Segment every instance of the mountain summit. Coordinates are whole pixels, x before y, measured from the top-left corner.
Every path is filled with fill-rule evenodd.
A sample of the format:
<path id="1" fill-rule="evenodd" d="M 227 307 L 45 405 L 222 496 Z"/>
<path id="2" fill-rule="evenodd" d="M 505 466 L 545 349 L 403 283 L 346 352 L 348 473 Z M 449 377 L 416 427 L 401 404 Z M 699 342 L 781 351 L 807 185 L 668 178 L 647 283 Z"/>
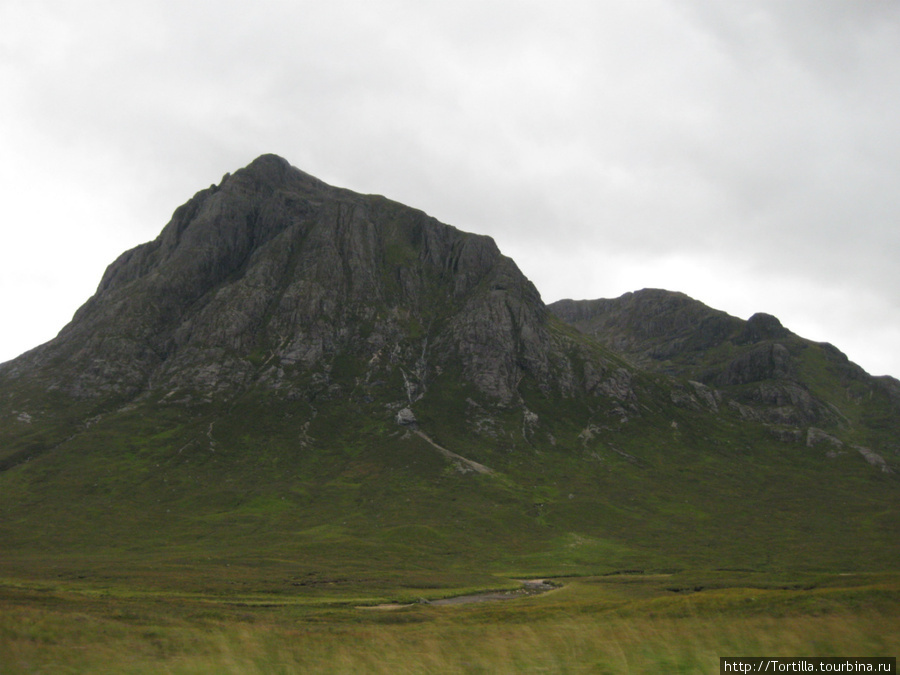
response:
<path id="1" fill-rule="evenodd" d="M 893 565 L 899 556 L 900 382 L 870 377 L 832 346 L 804 340 L 764 313 L 743 322 L 676 292 L 647 289 L 615 299 L 543 303 L 536 288 L 489 237 L 466 233 L 401 203 L 330 186 L 272 155 L 264 155 L 179 206 L 156 239 L 124 253 L 108 267 L 96 291 L 54 339 L 0 366 L 0 572 L 25 573 L 53 550 L 52 570 L 116 563 L 108 574 L 140 576 L 147 565 L 185 566 L 204 579 L 211 565 L 228 577 L 230 565 L 283 570 L 278 592 L 289 592 L 300 567 L 313 577 L 370 579 L 374 568 L 428 575 L 427 583 L 466 584 L 472 569 L 541 575 L 703 567 L 860 569 Z"/>
<path id="2" fill-rule="evenodd" d="M 577 389 L 599 385 L 598 377 L 586 382 L 575 373 L 562 338 L 552 335 L 549 315 L 534 287 L 488 237 L 464 233 L 415 210 L 378 196 L 366 196 L 328 186 L 273 155 L 265 155 L 180 206 L 157 239 L 122 254 L 105 272 L 97 291 L 54 340 L 4 367 L 0 373 L 13 378 L 26 374 L 51 388 L 82 399 L 114 394 L 130 398 L 155 389 L 177 396 L 232 397 L 254 384 L 302 397 L 332 386 L 332 373 L 352 360 L 359 369 L 362 389 L 400 372 L 411 403 L 445 370 L 459 370 L 463 379 L 497 402 L 513 402 L 522 379 L 543 391 L 571 395 Z"/>

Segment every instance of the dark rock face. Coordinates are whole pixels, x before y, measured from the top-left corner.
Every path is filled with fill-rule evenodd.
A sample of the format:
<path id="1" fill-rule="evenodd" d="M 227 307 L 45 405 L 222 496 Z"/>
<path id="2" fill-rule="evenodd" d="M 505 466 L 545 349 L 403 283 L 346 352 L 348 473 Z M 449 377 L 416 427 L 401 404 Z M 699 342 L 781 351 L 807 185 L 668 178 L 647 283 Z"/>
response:
<path id="1" fill-rule="evenodd" d="M 792 358 L 787 348 L 777 342 L 761 345 L 741 354 L 732 360 L 728 361 L 722 370 L 709 377 L 710 383 L 720 386 L 730 386 L 746 384 L 773 379 L 787 379 L 796 375 L 795 368 Z"/>
<path id="2" fill-rule="evenodd" d="M 764 313 L 757 313 L 750 317 L 742 329 L 740 334 L 735 337 L 735 343 L 740 344 L 755 343 L 763 340 L 784 339 L 791 335 L 790 331 L 783 327 L 779 320 L 775 317 Z"/>
<path id="3" fill-rule="evenodd" d="M 704 351 L 720 343 L 732 334 L 742 322 L 720 311 L 713 310 L 683 294 L 657 289 L 647 289 L 612 299 L 582 300 L 561 300 L 549 306 L 550 310 L 563 320 L 596 337 L 615 350 L 626 353 L 642 366 L 661 361 L 683 353 Z"/>
<path id="4" fill-rule="evenodd" d="M 524 377 L 544 391 L 567 395 L 598 384 L 581 382 L 548 329 L 549 315 L 536 289 L 488 237 L 464 233 L 415 210 L 376 196 L 364 196 L 324 184 L 273 155 L 266 155 L 200 193 L 178 209 L 156 240 L 122 254 L 105 272 L 97 291 L 54 340 L 5 365 L 0 374 L 13 379 L 25 374 L 49 387 L 78 397 L 135 396 L 150 389 L 191 390 L 206 396 L 228 396 L 254 383 L 300 396 L 299 386 L 341 393 L 334 375 L 350 361 L 366 364 L 354 376 L 370 381 L 400 368 L 410 402 L 423 395 L 440 371 L 459 368 L 464 379 L 498 402 L 512 402 Z M 606 365 L 594 362 L 593 372 L 605 374 Z"/>
<path id="5" fill-rule="evenodd" d="M 828 399 L 828 391 L 814 392 L 807 373 L 825 368 L 831 384 L 851 397 L 851 392 L 865 392 L 865 396 L 889 394 L 895 382 L 889 378 L 883 383 L 871 377 L 831 345 L 812 343 L 793 334 L 772 315 L 758 313 L 744 321 L 708 307 L 684 294 L 654 289 L 646 289 L 617 298 L 581 301 L 565 300 L 550 304 L 549 309 L 561 318 L 603 343 L 626 354 L 636 365 L 692 380 L 712 388 L 730 398 L 729 406 L 745 418 L 771 424 L 792 426 L 845 424 L 845 418 L 835 404 Z M 818 360 L 810 360 L 813 353 L 819 354 Z"/>

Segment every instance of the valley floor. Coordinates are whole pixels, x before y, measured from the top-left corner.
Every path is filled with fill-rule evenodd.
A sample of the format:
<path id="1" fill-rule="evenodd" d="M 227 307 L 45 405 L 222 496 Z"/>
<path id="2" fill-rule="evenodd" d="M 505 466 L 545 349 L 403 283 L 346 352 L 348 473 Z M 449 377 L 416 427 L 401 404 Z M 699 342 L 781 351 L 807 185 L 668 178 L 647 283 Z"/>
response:
<path id="1" fill-rule="evenodd" d="M 621 574 L 557 579 L 558 589 L 503 602 L 452 605 L 422 602 L 477 590 L 406 588 L 367 590 L 361 585 L 283 595 L 225 592 L 174 592 L 105 586 L 77 581 L 0 580 L 0 673 L 322 673 L 718 673 L 719 656 L 896 656 L 900 638 L 900 573 L 862 574 L 788 574 L 698 571 L 669 574 Z M 390 602 L 397 608 L 380 612 L 360 608 Z M 516 586 L 511 579 L 497 579 L 498 589 Z"/>

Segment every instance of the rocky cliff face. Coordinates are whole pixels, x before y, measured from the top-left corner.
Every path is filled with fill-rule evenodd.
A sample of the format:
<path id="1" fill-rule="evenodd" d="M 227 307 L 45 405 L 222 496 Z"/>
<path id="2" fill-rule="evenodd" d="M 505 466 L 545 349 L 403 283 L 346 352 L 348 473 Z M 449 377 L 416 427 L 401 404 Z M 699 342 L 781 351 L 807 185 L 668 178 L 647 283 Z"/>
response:
<path id="1" fill-rule="evenodd" d="M 646 289 L 633 293 L 628 293 L 616 299 L 576 300 L 561 300 L 550 305 L 550 310 L 562 319 L 620 352 L 625 354 L 642 366 L 657 366 L 673 356 L 703 352 L 717 345 L 740 329 L 741 321 L 723 312 L 711 309 L 681 293 L 655 289 Z"/>
<path id="2" fill-rule="evenodd" d="M 595 359 L 587 380 L 564 353 L 571 346 L 549 329 L 553 320 L 534 287 L 488 237 L 465 233 L 414 210 L 379 196 L 365 196 L 329 186 L 268 154 L 205 190 L 177 209 L 157 239 L 123 254 L 107 268 L 96 292 L 54 340 L 3 366 L 0 377 L 12 380 L 25 376 L 44 387 L 85 399 L 112 395 L 130 398 L 159 389 L 175 397 L 227 397 L 256 384 L 289 396 L 340 395 L 349 387 L 366 386 L 401 374 L 403 394 L 411 402 L 424 395 L 433 380 L 451 369 L 495 402 L 512 403 L 523 379 L 545 392 L 567 396 L 604 385 L 610 368 Z"/>
<path id="3" fill-rule="evenodd" d="M 759 313 L 744 321 L 713 309 L 681 293 L 655 289 L 647 289 L 612 299 L 575 301 L 563 300 L 548 306 L 556 315 L 603 343 L 627 355 L 630 360 L 641 367 L 685 378 L 715 391 L 719 401 L 724 395 L 729 406 L 745 418 L 791 427 L 817 425 L 848 428 L 853 426 L 851 410 L 861 401 L 878 399 L 895 418 L 900 412 L 900 383 L 890 378 L 872 378 L 832 345 L 811 342 L 793 334 L 771 315 Z"/>

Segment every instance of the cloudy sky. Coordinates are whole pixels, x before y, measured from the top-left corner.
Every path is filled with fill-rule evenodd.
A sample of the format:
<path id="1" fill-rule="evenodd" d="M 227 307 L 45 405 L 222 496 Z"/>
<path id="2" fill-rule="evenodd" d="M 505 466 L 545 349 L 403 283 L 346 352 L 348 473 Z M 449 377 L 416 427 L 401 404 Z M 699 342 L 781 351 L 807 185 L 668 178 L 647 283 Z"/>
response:
<path id="1" fill-rule="evenodd" d="M 331 0 L 322 3 L 299 0 L 3 0 L 0 9 L 0 362 L 53 337 L 94 290 L 105 268 L 121 251 L 156 237 L 178 204 L 266 151 L 332 184 L 395 198 L 462 229 L 491 235 L 535 283 L 545 299 L 613 297 L 648 286 L 677 290 L 741 318 L 764 310 L 804 337 L 835 344 L 872 374 L 900 374 L 900 3 L 895 0 L 556 0 Z"/>

